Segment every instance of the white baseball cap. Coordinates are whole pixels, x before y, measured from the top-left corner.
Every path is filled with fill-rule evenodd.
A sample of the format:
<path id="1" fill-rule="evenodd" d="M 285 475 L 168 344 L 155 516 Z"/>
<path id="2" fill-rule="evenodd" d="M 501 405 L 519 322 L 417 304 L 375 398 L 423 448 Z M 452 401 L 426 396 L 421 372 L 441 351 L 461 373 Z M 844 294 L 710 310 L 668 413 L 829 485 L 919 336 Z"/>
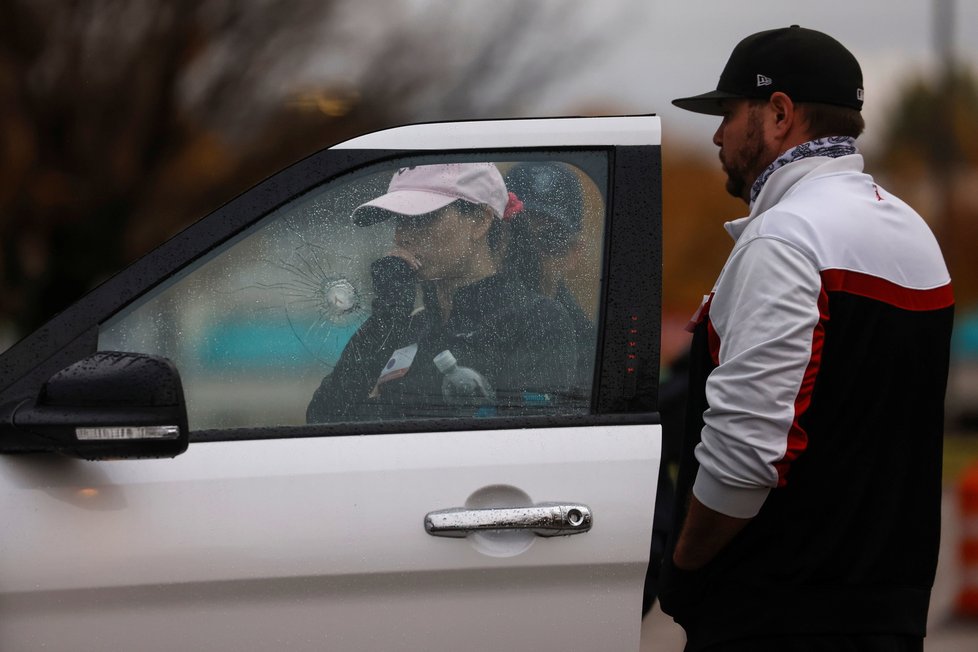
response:
<path id="1" fill-rule="evenodd" d="M 493 163 L 452 163 L 446 164 L 424 165 L 400 168 L 392 178 L 387 193 L 356 208 L 353 214 L 354 223 L 360 226 L 366 226 L 386 220 L 395 215 L 423 215 L 443 208 L 455 201 L 461 199 L 471 203 L 488 205 L 499 219 L 503 218 L 509 198 L 505 184 L 499 171 Z"/>

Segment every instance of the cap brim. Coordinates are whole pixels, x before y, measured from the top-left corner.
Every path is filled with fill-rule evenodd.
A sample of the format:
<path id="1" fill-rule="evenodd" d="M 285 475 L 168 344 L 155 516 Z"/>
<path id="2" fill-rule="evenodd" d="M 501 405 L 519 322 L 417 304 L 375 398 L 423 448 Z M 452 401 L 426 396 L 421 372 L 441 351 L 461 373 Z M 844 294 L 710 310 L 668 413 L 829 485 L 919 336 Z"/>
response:
<path id="1" fill-rule="evenodd" d="M 708 92 L 694 96 L 672 100 L 672 104 L 682 109 L 702 114 L 722 116 L 723 112 L 721 105 L 721 100 L 732 99 L 742 99 L 742 96 L 718 90 Z"/>
<path id="2" fill-rule="evenodd" d="M 397 215 L 404 215 L 413 216 L 427 214 L 445 207 L 459 198 L 430 192 L 411 190 L 398 190 L 385 194 L 360 206 L 353 212 L 353 221 L 358 226 L 367 226 L 381 222 Z"/>

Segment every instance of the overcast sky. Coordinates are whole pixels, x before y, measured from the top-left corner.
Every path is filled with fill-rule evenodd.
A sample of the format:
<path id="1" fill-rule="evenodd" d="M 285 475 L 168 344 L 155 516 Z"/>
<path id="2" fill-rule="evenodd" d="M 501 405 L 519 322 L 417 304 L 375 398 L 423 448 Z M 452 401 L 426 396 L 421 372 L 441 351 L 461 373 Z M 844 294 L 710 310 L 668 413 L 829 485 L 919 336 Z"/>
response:
<path id="1" fill-rule="evenodd" d="M 957 58 L 978 73 L 978 0 L 425 0 L 348 0 L 339 16 L 331 15 L 332 32 L 323 39 L 346 56 L 310 58 L 305 67 L 273 82 L 284 88 L 307 79 L 356 79 L 375 45 L 405 32 L 437 40 L 463 60 L 472 43 L 500 38 L 505 45 L 512 35 L 494 32 L 507 10 L 542 4 L 550 19 L 529 25 L 532 38 L 512 38 L 513 69 L 560 61 L 573 50 L 573 66 L 553 65 L 554 73 L 540 91 L 521 98 L 520 114 L 531 116 L 569 115 L 587 111 L 660 114 L 665 138 L 713 151 L 709 140 L 719 120 L 675 109 L 669 100 L 714 89 L 731 50 L 743 37 L 758 31 L 796 24 L 826 32 L 847 46 L 859 60 L 864 72 L 866 132 L 860 141 L 865 149 L 872 149 L 899 86 L 915 76 L 934 75 L 939 59 L 935 34 L 935 7 L 940 3 L 953 8 L 952 40 Z M 441 115 L 421 105 L 416 120 L 439 119 Z M 488 79 L 483 92 L 494 93 L 494 80 Z M 582 55 L 581 42 L 589 44 Z"/>
<path id="2" fill-rule="evenodd" d="M 654 112 L 662 115 L 665 137 L 702 142 L 706 148 L 718 119 L 681 111 L 669 104 L 672 98 L 712 90 L 732 49 L 742 37 L 754 32 L 794 24 L 827 32 L 847 46 L 862 64 L 866 94 L 864 113 L 869 127 L 863 139 L 865 146 L 871 146 L 878 119 L 892 101 L 898 83 L 911 75 L 931 75 L 936 67 L 934 7 L 937 1 L 950 2 L 954 8 L 953 44 L 956 55 L 978 72 L 978 0 L 823 0 L 814 3 L 794 0 L 613 0 L 591 3 L 583 12 L 593 12 L 594 23 L 603 24 L 606 16 L 614 14 L 615 23 L 607 25 L 610 38 L 607 50 L 573 77 L 561 78 L 533 108 L 534 113 L 563 113 L 591 102 L 603 107 L 613 103 L 633 112 Z"/>

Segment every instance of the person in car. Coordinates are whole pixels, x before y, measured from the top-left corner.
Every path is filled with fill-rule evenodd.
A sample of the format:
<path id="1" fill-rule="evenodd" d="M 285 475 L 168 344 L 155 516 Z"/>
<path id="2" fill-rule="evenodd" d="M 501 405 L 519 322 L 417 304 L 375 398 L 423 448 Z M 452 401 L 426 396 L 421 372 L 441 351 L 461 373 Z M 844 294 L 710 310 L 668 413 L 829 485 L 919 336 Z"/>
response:
<path id="1" fill-rule="evenodd" d="M 694 317 L 686 430 L 678 483 L 678 535 L 667 553 L 660 604 L 687 630 L 687 651 L 922 650 L 939 546 L 944 392 L 947 378 L 954 298 L 940 247 L 922 217 L 863 171 L 864 160 L 854 143 L 864 128 L 862 72 L 853 54 L 831 36 L 796 25 L 749 35 L 734 48 L 714 91 L 673 101 L 679 108 L 723 117 L 713 137 L 727 178 L 726 190 L 749 206 L 749 214 L 724 226 L 736 242 L 711 292 Z"/>
<path id="2" fill-rule="evenodd" d="M 577 268 L 583 252 L 581 236 L 585 209 L 583 190 L 578 176 L 568 164 L 557 162 L 528 162 L 516 164 L 508 170 L 504 178 L 508 190 L 516 195 L 522 205 L 511 221 L 511 236 L 505 263 L 508 269 L 522 279 L 528 286 L 558 302 L 567 312 L 573 325 L 578 361 L 575 377 L 575 388 L 584 396 L 589 395 L 594 372 L 596 330 L 594 324 L 584 311 L 567 285 L 567 276 Z"/>
<path id="3" fill-rule="evenodd" d="M 502 261 L 507 239 L 506 228 L 514 203 L 496 166 L 489 163 L 452 163 L 401 168 L 393 176 L 387 193 L 356 208 L 353 222 L 362 228 L 390 219 L 396 220 L 394 248 L 371 266 L 375 295 L 371 315 L 347 344 L 333 372 L 323 380 L 306 411 L 308 422 L 422 417 L 523 414 L 541 411 L 553 414 L 572 383 L 576 357 L 571 319 L 557 302 L 529 289 L 516 274 L 504 273 Z M 470 402 L 458 408 L 443 393 L 443 374 L 434 361 L 442 351 L 450 351 L 458 365 L 478 375 L 486 396 L 476 411 Z M 419 288 L 422 307 L 415 308 Z"/>

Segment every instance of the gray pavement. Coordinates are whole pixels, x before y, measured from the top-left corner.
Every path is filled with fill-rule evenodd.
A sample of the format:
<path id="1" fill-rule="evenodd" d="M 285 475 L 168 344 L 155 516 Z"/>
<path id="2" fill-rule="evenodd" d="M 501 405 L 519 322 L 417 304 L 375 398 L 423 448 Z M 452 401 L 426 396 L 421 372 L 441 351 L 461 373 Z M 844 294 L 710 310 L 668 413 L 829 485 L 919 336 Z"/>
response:
<path id="1" fill-rule="evenodd" d="M 925 641 L 924 652 L 978 652 L 978 618 L 962 618 L 954 613 L 954 605 L 960 586 L 960 562 L 958 557 L 959 525 L 956 495 L 952 489 L 945 489 L 942 505 L 942 540 L 936 580 L 931 602 L 928 625 L 928 635 Z M 641 652 L 681 652 L 685 642 L 684 632 L 656 607 L 643 622 Z"/>

